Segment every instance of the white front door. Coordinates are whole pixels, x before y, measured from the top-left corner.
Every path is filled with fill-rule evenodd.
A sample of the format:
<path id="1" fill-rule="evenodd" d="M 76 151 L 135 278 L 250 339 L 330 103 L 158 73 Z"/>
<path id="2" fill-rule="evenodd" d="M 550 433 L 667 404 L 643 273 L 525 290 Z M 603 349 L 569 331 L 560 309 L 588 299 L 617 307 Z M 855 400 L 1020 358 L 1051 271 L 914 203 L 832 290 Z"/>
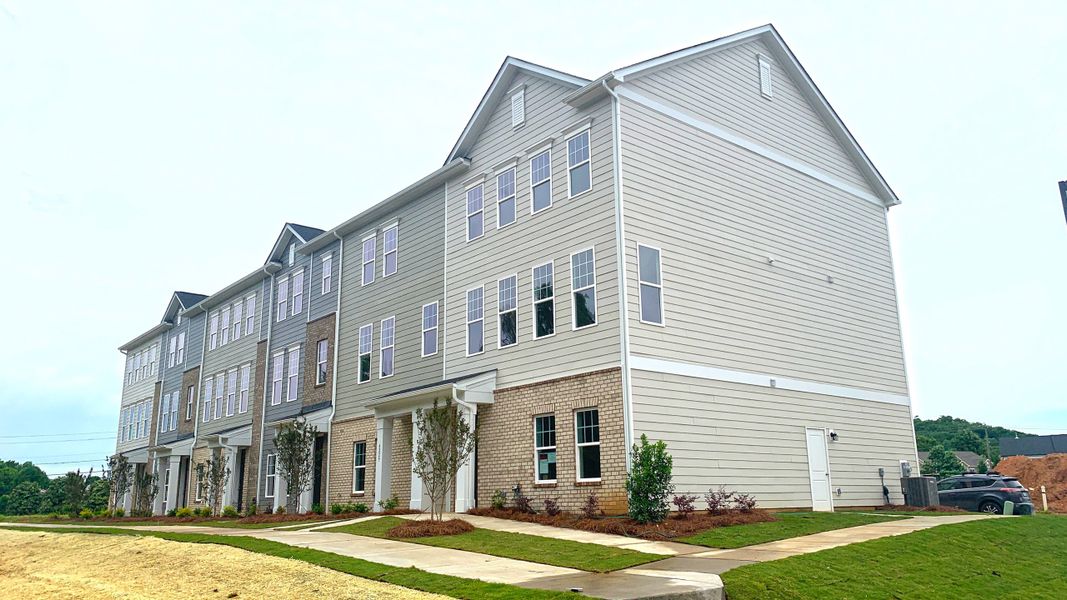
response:
<path id="1" fill-rule="evenodd" d="M 818 511 L 833 511 L 833 505 L 830 486 L 830 470 L 827 452 L 825 430 L 820 428 L 807 428 L 806 433 L 809 475 L 813 510 Z"/>

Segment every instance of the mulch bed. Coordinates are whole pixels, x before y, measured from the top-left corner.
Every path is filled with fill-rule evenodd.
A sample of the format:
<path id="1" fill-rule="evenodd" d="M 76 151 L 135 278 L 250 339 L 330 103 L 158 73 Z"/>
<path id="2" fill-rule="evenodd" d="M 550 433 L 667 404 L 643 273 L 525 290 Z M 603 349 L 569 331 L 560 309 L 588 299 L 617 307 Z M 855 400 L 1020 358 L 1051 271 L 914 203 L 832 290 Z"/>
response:
<path id="1" fill-rule="evenodd" d="M 884 505 L 875 507 L 874 511 L 910 512 L 909 513 L 935 512 L 948 513 L 966 513 L 967 511 L 957 507 L 941 505 L 922 507 L 918 507 L 906 505 Z"/>
<path id="2" fill-rule="evenodd" d="M 390 529 L 386 534 L 391 538 L 411 538 L 455 535 L 469 532 L 475 529 L 473 525 L 460 519 L 453 519 L 444 521 L 426 520 L 409 520 Z"/>
<path id="3" fill-rule="evenodd" d="M 332 514 L 328 515 L 315 513 L 295 514 L 272 514 L 262 513 L 247 517 L 172 517 L 160 516 L 144 517 L 94 518 L 89 520 L 62 518 L 56 521 L 69 522 L 82 522 L 96 524 L 105 523 L 111 525 L 121 525 L 125 523 L 157 523 L 161 525 L 194 524 L 201 522 L 212 522 L 231 521 L 235 524 L 290 523 L 297 524 L 305 522 L 322 521 L 357 518 L 364 516 L 381 516 L 415 514 L 420 514 L 419 510 L 403 509 L 398 508 L 377 512 Z"/>
<path id="4" fill-rule="evenodd" d="M 640 524 L 626 517 L 614 517 L 588 518 L 583 516 L 566 514 L 555 515 L 523 513 L 514 509 L 475 508 L 467 512 L 471 515 L 493 517 L 608 534 L 620 535 L 656 541 L 668 540 L 691 535 L 713 528 L 778 520 L 772 513 L 759 509 L 744 512 L 737 510 L 729 510 L 716 515 L 705 511 L 694 512 L 688 519 L 674 514 L 660 524 Z"/>

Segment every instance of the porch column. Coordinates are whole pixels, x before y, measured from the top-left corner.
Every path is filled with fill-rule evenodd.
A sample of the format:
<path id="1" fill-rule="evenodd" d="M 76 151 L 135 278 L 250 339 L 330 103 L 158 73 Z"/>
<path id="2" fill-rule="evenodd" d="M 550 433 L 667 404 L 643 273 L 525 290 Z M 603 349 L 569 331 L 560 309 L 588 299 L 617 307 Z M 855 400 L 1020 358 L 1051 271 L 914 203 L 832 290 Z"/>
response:
<path id="1" fill-rule="evenodd" d="M 237 480 L 239 476 L 236 463 L 237 456 L 236 447 L 224 446 L 222 450 L 226 455 L 226 467 L 229 471 L 230 475 L 222 497 L 222 507 L 220 507 L 220 512 L 223 507 L 233 504 L 233 501 L 236 497 L 236 492 Z"/>
<path id="2" fill-rule="evenodd" d="M 475 506 L 475 479 L 474 472 L 475 456 L 473 450 L 468 461 L 460 466 L 457 472 L 455 496 L 454 511 L 458 513 L 467 511 Z M 460 405 L 456 407 L 469 426 L 473 428 L 477 411 L 477 405 L 466 406 Z"/>
<path id="3" fill-rule="evenodd" d="M 151 509 L 153 515 L 162 515 L 165 497 L 163 493 L 164 485 L 164 476 L 165 472 L 164 459 L 160 457 L 155 457 L 151 462 L 156 479 L 157 492 L 153 499 Z"/>
<path id="4" fill-rule="evenodd" d="M 409 508 L 413 510 L 423 510 L 423 483 L 420 476 L 412 470 L 411 474 L 410 495 L 410 501 Z M 415 454 L 419 446 L 420 440 L 420 433 L 417 426 L 417 422 L 416 411 L 412 411 L 411 415 L 412 423 L 412 447 L 411 452 L 412 468 L 414 464 Z"/>
<path id="5" fill-rule="evenodd" d="M 178 508 L 179 500 L 179 488 L 181 457 L 180 455 L 171 455 L 167 460 L 167 464 L 164 468 L 164 478 L 169 468 L 169 481 L 166 490 L 166 506 L 168 511 L 174 509 Z"/>
<path id="6" fill-rule="evenodd" d="M 392 444 L 394 417 L 382 417 L 376 419 L 374 493 L 374 497 L 370 506 L 370 510 L 375 510 L 374 502 L 391 497 L 391 476 Z"/>

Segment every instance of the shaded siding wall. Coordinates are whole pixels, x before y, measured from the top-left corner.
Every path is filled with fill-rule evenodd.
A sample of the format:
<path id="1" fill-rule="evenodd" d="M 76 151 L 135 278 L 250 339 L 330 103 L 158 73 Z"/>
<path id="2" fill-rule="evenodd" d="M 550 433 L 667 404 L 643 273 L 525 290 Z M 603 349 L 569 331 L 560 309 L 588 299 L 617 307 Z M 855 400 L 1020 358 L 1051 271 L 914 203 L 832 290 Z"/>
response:
<path id="1" fill-rule="evenodd" d="M 157 368 L 154 373 L 150 373 L 138 380 L 127 383 L 126 376 L 127 365 L 123 366 L 123 384 L 122 393 L 116 428 L 116 451 L 121 452 L 147 447 L 152 437 L 148 436 L 120 443 L 121 437 L 119 430 L 122 424 L 122 414 L 126 407 L 148 400 L 150 408 L 149 422 L 155 418 L 157 403 L 155 399 L 156 384 L 159 380 L 161 373 L 157 359 Z M 145 349 L 150 348 L 155 345 L 161 348 L 163 336 L 159 336 L 128 351 L 124 360 Z"/>
<path id="2" fill-rule="evenodd" d="M 319 290 L 310 290 L 311 270 L 311 256 L 297 253 L 293 266 L 288 265 L 284 256 L 282 269 L 275 273 L 271 283 L 273 290 L 271 305 L 271 323 L 270 343 L 266 361 L 266 396 L 267 402 L 266 421 L 270 422 L 298 414 L 302 405 L 300 398 L 305 378 L 303 366 L 303 358 L 309 350 L 306 341 L 306 329 L 310 312 L 311 296 Z M 294 347 L 300 352 L 296 366 L 298 376 L 297 393 L 295 399 L 288 396 L 289 352 Z M 272 392 L 274 359 L 277 354 L 283 355 L 283 367 L 281 393 L 281 398 L 274 398 Z M 302 304 L 300 312 L 294 314 L 294 295 L 293 276 L 298 273 L 302 273 L 304 279 Z M 286 280 L 286 312 L 283 319 L 279 320 L 278 307 L 280 283 Z"/>
<path id="3" fill-rule="evenodd" d="M 200 366 L 201 357 L 204 317 L 202 313 L 192 317 L 182 316 L 181 324 L 173 327 L 164 334 L 162 342 L 161 362 L 163 366 L 162 383 L 162 397 L 177 392 L 179 397 L 178 418 L 178 426 L 172 431 L 160 432 L 157 436 L 157 443 L 169 443 L 185 436 L 192 428 L 185 429 L 186 404 L 188 397 L 186 389 L 188 384 L 183 383 L 185 373 Z M 176 339 L 183 331 L 185 335 L 185 348 L 183 361 L 175 362 L 174 366 L 170 366 L 168 357 L 171 339 Z M 159 421 L 160 415 L 155 419 Z"/>

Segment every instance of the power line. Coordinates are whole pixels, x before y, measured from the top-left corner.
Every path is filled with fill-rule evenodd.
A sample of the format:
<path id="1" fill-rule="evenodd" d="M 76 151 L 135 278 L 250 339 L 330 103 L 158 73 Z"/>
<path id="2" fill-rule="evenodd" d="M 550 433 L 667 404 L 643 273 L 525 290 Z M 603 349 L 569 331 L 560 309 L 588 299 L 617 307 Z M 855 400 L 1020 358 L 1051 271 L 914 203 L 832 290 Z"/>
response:
<path id="1" fill-rule="evenodd" d="M 92 435 L 96 435 L 112 433 L 109 429 L 104 431 L 82 432 L 43 434 L 6 435 L 0 435 L 0 439 L 29 438 L 63 437 L 71 436 Z"/>
<path id="2" fill-rule="evenodd" d="M 0 441 L 0 444 L 38 444 L 47 443 L 51 444 L 60 443 L 73 443 L 93 441 L 114 440 L 116 436 L 109 436 L 105 437 L 74 439 L 50 440 L 15 441 Z"/>

